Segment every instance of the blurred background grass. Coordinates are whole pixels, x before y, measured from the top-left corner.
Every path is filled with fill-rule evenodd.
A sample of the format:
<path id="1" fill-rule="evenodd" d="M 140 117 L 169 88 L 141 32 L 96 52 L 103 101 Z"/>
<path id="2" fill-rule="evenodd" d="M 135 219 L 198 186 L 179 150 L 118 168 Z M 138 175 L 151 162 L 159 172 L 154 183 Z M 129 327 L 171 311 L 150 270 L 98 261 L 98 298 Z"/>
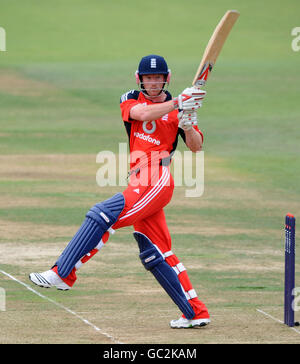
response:
<path id="1" fill-rule="evenodd" d="M 2 84 L 0 98 L 1 154 L 22 153 L 95 153 L 104 149 L 116 151 L 115 135 L 122 142 L 127 141 L 121 121 L 118 104 L 120 95 L 135 86 L 133 75 L 139 60 L 144 54 L 155 53 L 165 55 L 173 74 L 170 90 L 174 95 L 190 83 L 209 38 L 216 24 L 228 8 L 236 8 L 242 13 L 224 48 L 207 86 L 208 95 L 204 106 L 199 114 L 200 126 L 206 134 L 205 152 L 230 160 L 232 168 L 244 171 L 251 170 L 277 186 L 299 191 L 299 127 L 299 54 L 291 49 L 291 29 L 297 25 L 300 6 L 298 1 L 288 0 L 284 5 L 279 1 L 251 1 L 214 1 L 209 4 L 191 0 L 184 4 L 180 1 L 125 2 L 120 0 L 110 1 L 98 1 L 66 0 L 47 3 L 31 0 L 23 6 L 16 0 L 2 0 L 0 24 L 7 31 L 7 51 L 0 54 L 0 72 L 27 80 L 20 93 Z"/>

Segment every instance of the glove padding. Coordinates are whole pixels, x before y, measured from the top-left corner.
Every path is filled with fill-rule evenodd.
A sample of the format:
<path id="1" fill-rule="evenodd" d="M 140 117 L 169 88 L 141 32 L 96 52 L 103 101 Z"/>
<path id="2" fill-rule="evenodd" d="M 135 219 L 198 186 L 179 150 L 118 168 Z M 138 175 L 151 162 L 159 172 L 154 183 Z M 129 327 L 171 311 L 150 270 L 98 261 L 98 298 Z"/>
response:
<path id="1" fill-rule="evenodd" d="M 192 111 L 196 110 L 202 106 L 202 103 L 204 98 L 206 94 L 206 91 L 200 89 L 195 87 L 189 87 L 191 88 L 186 88 L 177 98 L 173 99 L 175 109 L 177 109 L 185 111 Z"/>
<path id="2" fill-rule="evenodd" d="M 190 112 L 186 111 L 182 111 L 178 113 L 178 118 L 179 122 L 178 127 L 186 131 L 191 129 L 193 125 L 197 125 L 197 112 L 195 111 Z"/>

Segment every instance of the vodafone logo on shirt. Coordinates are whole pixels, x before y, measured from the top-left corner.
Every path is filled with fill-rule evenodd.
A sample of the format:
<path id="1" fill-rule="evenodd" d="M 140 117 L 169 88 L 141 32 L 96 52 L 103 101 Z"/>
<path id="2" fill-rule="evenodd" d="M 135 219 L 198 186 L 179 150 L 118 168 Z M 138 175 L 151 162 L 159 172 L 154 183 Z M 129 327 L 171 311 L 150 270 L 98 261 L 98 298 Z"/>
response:
<path id="1" fill-rule="evenodd" d="M 154 121 L 144 121 L 143 124 L 143 128 L 144 132 L 146 132 L 148 134 L 152 134 L 156 129 L 156 122 Z"/>
<path id="2" fill-rule="evenodd" d="M 157 139 L 150 136 L 149 134 L 151 134 L 155 132 L 156 128 L 156 122 L 154 121 L 144 121 L 143 124 L 143 131 L 146 133 L 134 132 L 134 136 L 140 139 L 156 145 L 160 145 L 161 144 L 160 140 Z"/>
<path id="3" fill-rule="evenodd" d="M 154 138 L 150 137 L 150 135 L 145 135 L 144 133 L 134 132 L 134 136 L 145 141 L 147 141 L 156 145 L 160 145 L 160 140 L 158 140 Z"/>

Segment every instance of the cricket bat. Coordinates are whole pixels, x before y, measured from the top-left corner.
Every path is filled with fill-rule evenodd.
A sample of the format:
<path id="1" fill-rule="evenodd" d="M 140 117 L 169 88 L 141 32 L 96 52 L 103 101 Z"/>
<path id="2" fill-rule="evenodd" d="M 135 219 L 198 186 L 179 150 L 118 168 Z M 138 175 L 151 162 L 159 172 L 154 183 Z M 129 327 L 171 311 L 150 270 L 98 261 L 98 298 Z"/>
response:
<path id="1" fill-rule="evenodd" d="M 210 74 L 218 56 L 232 28 L 240 14 L 235 10 L 228 10 L 218 24 L 213 33 L 207 45 L 205 50 L 200 64 L 194 78 L 192 85 L 201 89 L 205 84 Z"/>

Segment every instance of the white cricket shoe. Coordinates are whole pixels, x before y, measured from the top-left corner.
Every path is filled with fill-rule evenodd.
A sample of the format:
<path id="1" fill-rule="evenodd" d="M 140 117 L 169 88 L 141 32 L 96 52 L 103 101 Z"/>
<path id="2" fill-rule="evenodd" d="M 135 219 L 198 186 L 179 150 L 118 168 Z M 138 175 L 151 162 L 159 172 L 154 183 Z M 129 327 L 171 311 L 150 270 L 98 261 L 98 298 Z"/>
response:
<path id="1" fill-rule="evenodd" d="M 200 327 L 208 325 L 210 323 L 210 319 L 209 318 L 197 319 L 188 320 L 188 319 L 181 317 L 177 320 L 174 320 L 170 321 L 170 324 L 171 328 L 187 328 Z"/>
<path id="2" fill-rule="evenodd" d="M 29 279 L 35 284 L 41 287 L 48 288 L 50 288 L 54 286 L 59 290 L 68 290 L 72 288 L 66 284 L 54 271 L 50 270 L 44 272 L 40 273 L 32 273 L 29 275 Z"/>

